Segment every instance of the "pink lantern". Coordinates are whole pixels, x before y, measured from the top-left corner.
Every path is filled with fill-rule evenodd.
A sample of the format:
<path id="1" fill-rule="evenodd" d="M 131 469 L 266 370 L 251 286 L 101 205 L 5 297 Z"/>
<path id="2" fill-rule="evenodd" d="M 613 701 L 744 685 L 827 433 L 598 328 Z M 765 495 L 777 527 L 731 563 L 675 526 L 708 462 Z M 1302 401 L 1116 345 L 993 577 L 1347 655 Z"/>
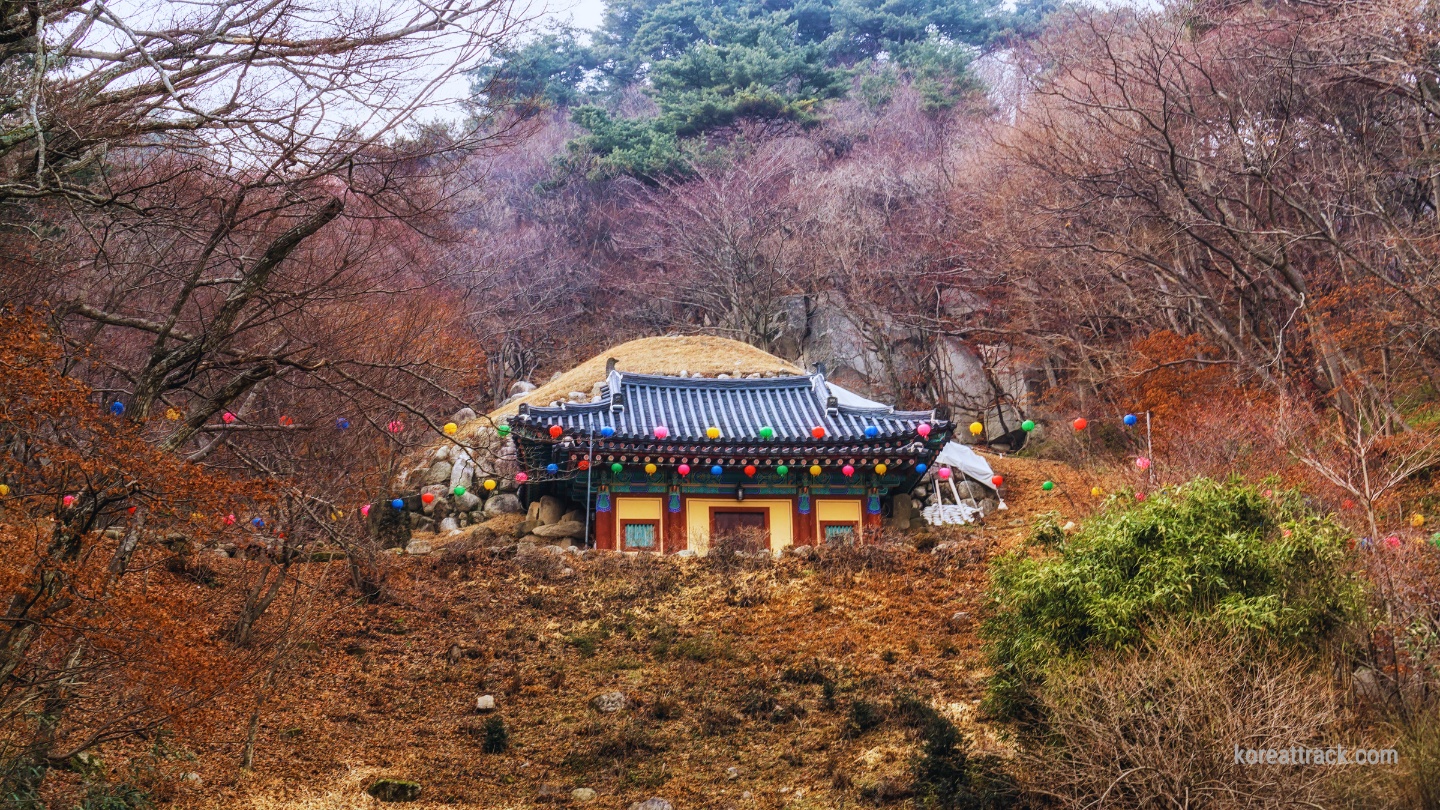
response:
<path id="1" fill-rule="evenodd" d="M 222 421 L 226 424 L 231 424 L 236 420 L 236 416 L 230 412 L 225 412 L 222 416 Z"/>
<path id="2" fill-rule="evenodd" d="M 917 434 L 923 438 L 927 438 L 930 434 L 932 430 L 931 424 L 926 423 L 921 423 L 916 429 Z"/>
<path id="3" fill-rule="evenodd" d="M 236 517 L 233 513 L 226 515 L 223 521 L 225 525 L 233 525 L 236 521 Z"/>
<path id="4" fill-rule="evenodd" d="M 1398 548 L 1400 545 L 1400 538 L 1396 535 L 1391 534 L 1384 539 L 1386 545 L 1391 548 Z"/>
<path id="5" fill-rule="evenodd" d="M 691 470 L 690 465 L 683 463 L 677 466 L 677 471 L 681 476 L 685 476 L 689 474 Z"/>
<path id="6" fill-rule="evenodd" d="M 1135 465 L 1142 470 L 1148 470 L 1151 465 L 1151 460 L 1147 457 L 1142 457 L 1136 458 Z"/>
<path id="7" fill-rule="evenodd" d="M 1134 495 L 1137 501 L 1143 501 L 1147 498 L 1146 493 L 1142 492 L 1138 492 Z"/>
<path id="8" fill-rule="evenodd" d="M 654 434 L 657 439 L 663 440 L 667 438 L 669 434 L 668 428 L 664 425 L 657 425 L 654 429 Z"/>
<path id="9" fill-rule="evenodd" d="M 937 471 L 937 475 L 940 480 L 949 480 L 951 476 L 951 470 L 947 467 L 940 467 Z"/>
<path id="10" fill-rule="evenodd" d="M 842 474 L 848 477 L 853 475 L 855 471 L 853 466 L 846 464 L 841 469 Z"/>
<path id="11" fill-rule="evenodd" d="M 64 507 L 68 508 L 72 506 L 76 501 L 76 497 L 72 495 L 65 495 L 62 500 Z"/>
<path id="12" fill-rule="evenodd" d="M 387 430 L 392 433 L 398 433 L 404 430 L 404 424 L 399 420 L 393 420 L 387 424 Z"/>
<path id="13" fill-rule="evenodd" d="M 363 505 L 360 509 L 362 516 L 368 517 L 371 507 L 369 503 Z"/>
<path id="14" fill-rule="evenodd" d="M 515 474 L 515 480 L 520 483 L 525 483 L 528 479 L 528 474 L 522 471 Z"/>

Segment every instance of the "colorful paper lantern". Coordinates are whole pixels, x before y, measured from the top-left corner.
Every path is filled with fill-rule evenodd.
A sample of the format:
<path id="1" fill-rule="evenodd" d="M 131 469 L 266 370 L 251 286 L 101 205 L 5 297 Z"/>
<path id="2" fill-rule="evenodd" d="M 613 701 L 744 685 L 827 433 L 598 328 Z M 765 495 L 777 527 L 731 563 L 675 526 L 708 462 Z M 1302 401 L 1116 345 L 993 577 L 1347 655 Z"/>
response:
<path id="1" fill-rule="evenodd" d="M 450 436 L 454 436 L 458 431 L 458 425 L 453 422 L 447 422 L 442 429 L 445 435 Z"/>
<path id="2" fill-rule="evenodd" d="M 1347 510 L 1355 508 L 1356 502 L 1351 499 L 1347 498 L 1342 501 L 1342 508 Z"/>
<path id="3" fill-rule="evenodd" d="M 1147 457 L 1142 457 L 1136 458 L 1135 465 L 1142 470 L 1148 470 L 1151 465 L 1151 460 Z"/>
<path id="4" fill-rule="evenodd" d="M 177 409 L 173 408 L 168 408 L 165 412 L 165 418 L 171 421 L 175 421 L 179 419 L 181 415 Z"/>
<path id="5" fill-rule="evenodd" d="M 233 525 L 237 520 L 236 516 L 232 513 L 225 516 L 222 522 L 226 525 Z"/>
<path id="6" fill-rule="evenodd" d="M 603 438 L 612 438 L 615 434 L 615 429 L 611 426 L 607 425 L 602 427 L 600 432 Z"/>
<path id="7" fill-rule="evenodd" d="M 282 415 L 278 421 L 280 425 L 285 427 L 289 427 L 294 425 L 294 420 L 287 415 Z"/>
<path id="8" fill-rule="evenodd" d="M 1051 491 L 1055 488 L 1055 484 L 1051 481 L 1048 480 L 1042 483 L 1042 490 Z"/>
<path id="9" fill-rule="evenodd" d="M 590 462 L 586 459 L 582 459 L 577 462 L 577 468 L 582 471 L 588 470 L 590 466 Z"/>
<path id="10" fill-rule="evenodd" d="M 663 440 L 667 438 L 669 434 L 668 426 L 663 425 L 657 425 L 654 429 L 654 434 L 657 439 Z"/>
<path id="11" fill-rule="evenodd" d="M 924 473 L 928 468 L 926 464 L 922 463 L 918 463 L 915 468 L 917 473 Z"/>
<path id="12" fill-rule="evenodd" d="M 746 465 L 743 469 L 744 474 L 748 477 L 753 477 L 757 471 L 757 468 L 753 465 Z"/>
<path id="13" fill-rule="evenodd" d="M 715 476 L 719 476 L 723 474 L 723 468 L 719 465 L 713 465 L 710 470 L 711 474 Z"/>
<path id="14" fill-rule="evenodd" d="M 558 473 L 559 469 L 558 464 L 551 463 L 546 465 L 546 472 L 549 474 L 554 474 Z"/>
<path id="15" fill-rule="evenodd" d="M 1440 548 L 1440 530 L 1431 535 L 1431 542 L 1435 547 Z"/>
<path id="16" fill-rule="evenodd" d="M 369 503 L 361 505 L 360 512 L 364 517 L 368 517 L 371 507 Z"/>
<path id="17" fill-rule="evenodd" d="M 819 476 L 822 472 L 822 468 L 818 465 L 813 465 L 809 468 L 809 472 L 811 476 Z"/>
<path id="18" fill-rule="evenodd" d="M 497 482 L 493 479 L 488 479 L 483 483 L 483 487 L 487 492 L 492 491 L 497 488 Z"/>
<path id="19" fill-rule="evenodd" d="M 330 510 L 329 516 L 332 521 L 338 521 L 344 517 L 343 511 L 337 508 Z"/>
<path id="20" fill-rule="evenodd" d="M 1135 499 L 1140 502 L 1146 501 L 1147 496 L 1145 492 L 1137 492 L 1135 495 Z"/>
<path id="21" fill-rule="evenodd" d="M 1393 534 L 1388 536 L 1384 540 L 1385 544 L 1392 549 L 1400 547 L 1400 538 L 1396 535 Z"/>
<path id="22" fill-rule="evenodd" d="M 1102 488 L 1098 486 L 1093 486 L 1091 490 L 1092 497 L 1100 497 L 1104 494 Z"/>
<path id="23" fill-rule="evenodd" d="M 884 475 L 888 470 L 888 466 L 883 462 L 875 465 L 875 473 L 878 475 Z"/>
<path id="24" fill-rule="evenodd" d="M 767 426 L 762 426 L 758 432 L 759 438 L 767 440 L 773 438 L 775 434 L 774 428 Z"/>
<path id="25" fill-rule="evenodd" d="M 458 485 L 452 489 L 452 494 L 458 497 L 463 497 L 466 493 L 466 488 L 462 485 Z"/>
<path id="26" fill-rule="evenodd" d="M 522 484 L 528 481 L 528 474 L 522 471 L 516 473 L 514 477 L 517 482 Z"/>
<path id="27" fill-rule="evenodd" d="M 1023 421 L 1021 425 L 1022 430 L 1028 433 L 1034 430 L 1036 426 L 1036 422 L 1026 419 L 1028 420 Z"/>
<path id="28" fill-rule="evenodd" d="M 991 481 L 993 486 L 997 489 L 1003 485 L 1004 481 L 1003 476 L 997 475 L 993 475 Z"/>
<path id="29" fill-rule="evenodd" d="M 1138 417 L 1134 414 L 1126 414 L 1123 418 L 1123 423 L 1127 426 L 1134 427 L 1138 422 Z"/>
<path id="30" fill-rule="evenodd" d="M 971 434 L 977 436 L 981 435 L 984 430 L 984 425 L 980 422 L 977 421 L 970 424 L 969 429 Z"/>
<path id="31" fill-rule="evenodd" d="M 392 508 L 396 510 L 400 510 L 404 508 L 404 503 L 403 499 L 399 498 L 395 498 L 390 501 Z"/>
<path id="32" fill-rule="evenodd" d="M 783 477 L 788 475 L 789 470 L 788 466 L 783 464 L 776 467 L 776 472 L 779 476 Z"/>
<path id="33" fill-rule="evenodd" d="M 645 472 L 649 475 L 653 475 L 657 472 L 658 468 L 654 463 L 647 463 L 644 467 Z"/>
<path id="34" fill-rule="evenodd" d="M 1419 528 L 1423 526 L 1425 522 L 1425 518 L 1421 513 L 1416 513 L 1411 515 L 1409 522 L 1412 527 Z"/>
<path id="35" fill-rule="evenodd" d="M 847 464 L 842 466 L 841 470 L 842 474 L 848 477 L 853 476 L 855 470 L 852 465 Z"/>
<path id="36" fill-rule="evenodd" d="M 817 439 L 823 438 L 826 434 L 826 429 L 822 426 L 814 426 L 811 431 L 812 436 Z"/>
<path id="37" fill-rule="evenodd" d="M 706 429 L 706 435 L 709 439 L 714 440 L 719 439 L 721 435 L 721 432 L 719 428 L 715 426 L 711 426 Z"/>
<path id="38" fill-rule="evenodd" d="M 74 495 L 65 495 L 62 499 L 63 506 L 67 508 L 71 507 L 75 503 L 77 499 Z"/>
<path id="39" fill-rule="evenodd" d="M 563 428 L 559 425 L 552 425 L 548 431 L 549 435 L 552 439 L 556 439 L 560 438 L 563 432 Z"/>
<path id="40" fill-rule="evenodd" d="M 424 504 L 432 504 L 435 500 L 435 494 L 427 492 L 421 495 L 421 499 Z"/>
<path id="41" fill-rule="evenodd" d="M 222 416 L 222 421 L 226 424 L 231 424 L 235 422 L 236 418 L 235 414 L 229 412 L 225 412 Z"/>
<path id="42" fill-rule="evenodd" d="M 347 430 L 351 425 L 350 421 L 347 418 L 341 417 L 336 419 L 336 427 L 340 430 Z"/>
<path id="43" fill-rule="evenodd" d="M 10 487 L 6 484 L 0 484 L 0 497 L 4 497 L 10 495 Z"/>
<path id="44" fill-rule="evenodd" d="M 397 434 L 403 431 L 405 425 L 399 420 L 392 420 L 387 425 L 387 430 L 393 434 Z"/>
<path id="45" fill-rule="evenodd" d="M 263 518 L 257 516 L 251 519 L 251 525 L 256 528 L 262 528 L 265 524 Z"/>
<path id="46" fill-rule="evenodd" d="M 110 406 L 110 412 L 112 415 L 119 416 L 124 414 L 125 410 L 125 405 L 119 401 L 113 401 Z"/>
<path id="47" fill-rule="evenodd" d="M 1088 426 L 1088 422 L 1084 417 L 1075 419 L 1072 423 L 1073 428 L 1077 431 L 1083 431 Z"/>
<path id="48" fill-rule="evenodd" d="M 127 508 L 127 514 L 135 514 L 137 510 L 137 506 L 131 506 Z"/>
<path id="49" fill-rule="evenodd" d="M 928 438 L 928 437 L 932 431 L 932 426 L 927 423 L 922 423 L 917 427 L 916 431 L 919 436 L 923 438 Z"/>
<path id="50" fill-rule="evenodd" d="M 682 476 L 686 476 L 690 473 L 691 469 L 690 465 L 683 463 L 677 466 L 677 472 Z"/>
<path id="51" fill-rule="evenodd" d="M 511 426 L 507 424 L 502 424 L 497 426 L 496 430 L 498 435 L 503 438 L 508 436 L 511 432 Z"/>
<path id="52" fill-rule="evenodd" d="M 874 425 L 865 427 L 864 433 L 867 438 L 874 438 L 878 436 L 879 432 L 878 428 Z"/>
<path id="53" fill-rule="evenodd" d="M 624 466 L 619 462 L 615 462 L 611 464 L 610 468 L 613 474 L 619 474 L 623 472 Z"/>
<path id="54" fill-rule="evenodd" d="M 953 474 L 949 467 L 942 467 L 937 470 L 937 477 L 941 480 L 949 480 Z"/>

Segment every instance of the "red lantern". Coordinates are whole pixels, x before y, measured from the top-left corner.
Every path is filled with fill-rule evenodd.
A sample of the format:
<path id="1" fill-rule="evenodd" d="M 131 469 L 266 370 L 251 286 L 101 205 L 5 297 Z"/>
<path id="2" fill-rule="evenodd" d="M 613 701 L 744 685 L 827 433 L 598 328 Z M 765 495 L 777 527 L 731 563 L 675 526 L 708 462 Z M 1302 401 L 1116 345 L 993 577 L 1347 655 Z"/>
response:
<path id="1" fill-rule="evenodd" d="M 432 493 L 424 493 L 421 497 L 422 503 L 428 504 L 432 503 L 435 499 L 435 495 Z"/>
<path id="2" fill-rule="evenodd" d="M 811 433 L 813 437 L 819 439 L 824 437 L 826 433 L 824 426 L 817 426 L 812 429 Z"/>
<path id="3" fill-rule="evenodd" d="M 294 420 L 287 415 L 282 415 L 279 419 L 279 425 L 288 427 L 294 425 Z"/>
<path id="4" fill-rule="evenodd" d="M 997 488 L 1001 487 L 1004 482 L 1003 476 L 997 475 L 992 477 L 992 484 Z"/>
<path id="5" fill-rule="evenodd" d="M 127 510 L 128 514 L 133 514 L 137 511 L 137 507 L 135 506 L 130 506 Z"/>
<path id="6" fill-rule="evenodd" d="M 753 477 L 758 469 L 753 465 L 746 465 L 743 469 L 746 476 Z"/>
<path id="7" fill-rule="evenodd" d="M 553 438 L 558 439 L 562 435 L 563 431 L 562 427 L 558 425 L 552 425 L 549 429 L 549 435 Z"/>
<path id="8" fill-rule="evenodd" d="M 1087 427 L 1088 423 L 1086 419 L 1082 417 L 1074 420 L 1073 426 L 1076 431 L 1082 431 Z"/>
<path id="9" fill-rule="evenodd" d="M 1355 508 L 1356 504 L 1354 500 L 1347 498 L 1342 501 L 1342 508 L 1349 510 Z"/>
<path id="10" fill-rule="evenodd" d="M 590 463 L 587 459 L 583 459 L 578 462 L 577 466 L 579 470 L 585 470 L 589 469 Z"/>

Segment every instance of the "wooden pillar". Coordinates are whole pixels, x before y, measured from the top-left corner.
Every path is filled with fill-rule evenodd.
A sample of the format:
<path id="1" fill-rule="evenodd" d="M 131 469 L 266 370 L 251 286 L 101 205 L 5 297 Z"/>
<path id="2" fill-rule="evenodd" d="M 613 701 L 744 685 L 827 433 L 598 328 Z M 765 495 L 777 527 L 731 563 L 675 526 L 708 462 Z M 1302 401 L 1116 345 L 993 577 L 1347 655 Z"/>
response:
<path id="1" fill-rule="evenodd" d="M 688 543 L 688 509 L 687 498 L 681 495 L 681 510 L 675 514 L 668 511 L 668 504 L 662 505 L 664 534 L 663 546 L 665 554 L 674 553 L 687 549 Z"/>
<path id="2" fill-rule="evenodd" d="M 862 538 L 864 542 L 873 542 L 877 539 L 882 526 L 883 515 L 879 513 L 872 514 L 864 509 L 862 504 Z"/>
<path id="3" fill-rule="evenodd" d="M 593 517 L 594 522 L 595 548 L 601 550 L 616 550 L 616 514 L 613 507 L 610 512 L 594 512 Z"/>
<path id="4" fill-rule="evenodd" d="M 808 545 L 813 546 L 817 544 L 817 532 L 813 497 L 811 503 L 811 510 L 809 514 L 801 514 L 799 510 L 799 499 L 797 495 L 792 500 L 792 512 L 794 539 L 794 545 Z"/>

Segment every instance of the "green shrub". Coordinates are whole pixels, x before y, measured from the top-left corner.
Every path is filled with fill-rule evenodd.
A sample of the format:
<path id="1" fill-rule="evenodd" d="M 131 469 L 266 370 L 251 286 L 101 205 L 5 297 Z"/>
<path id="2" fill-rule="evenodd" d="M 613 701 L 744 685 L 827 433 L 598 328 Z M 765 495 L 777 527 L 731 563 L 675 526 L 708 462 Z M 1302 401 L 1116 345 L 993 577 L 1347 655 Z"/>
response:
<path id="1" fill-rule="evenodd" d="M 1298 493 L 1277 491 L 1269 498 L 1253 485 L 1200 479 L 1172 491 L 1163 491 L 1138 504 L 1115 504 L 1089 520 L 1077 534 L 1060 541 L 1048 527 L 1035 532 L 1037 541 L 992 563 L 991 592 L 993 613 L 981 629 L 995 674 L 991 681 L 986 707 L 997 715 L 1019 720 L 1036 720 L 1034 690 L 1053 666 L 1096 650 L 1134 648 L 1148 628 L 1175 618 L 1233 633 L 1263 635 L 1285 646 L 1316 647 L 1337 631 L 1359 602 L 1360 582 L 1348 563 L 1345 532 L 1338 524 L 1307 511 Z"/>
<path id="2" fill-rule="evenodd" d="M 862 698 L 857 698 L 851 703 L 845 729 L 845 736 L 850 737 L 858 737 L 882 724 L 885 718 L 881 709 L 875 704 Z"/>
<path id="3" fill-rule="evenodd" d="M 502 753 L 509 749 L 509 734 L 502 717 L 495 716 L 487 719 L 484 724 L 484 737 L 482 745 L 482 749 L 485 753 L 494 754 Z"/>

